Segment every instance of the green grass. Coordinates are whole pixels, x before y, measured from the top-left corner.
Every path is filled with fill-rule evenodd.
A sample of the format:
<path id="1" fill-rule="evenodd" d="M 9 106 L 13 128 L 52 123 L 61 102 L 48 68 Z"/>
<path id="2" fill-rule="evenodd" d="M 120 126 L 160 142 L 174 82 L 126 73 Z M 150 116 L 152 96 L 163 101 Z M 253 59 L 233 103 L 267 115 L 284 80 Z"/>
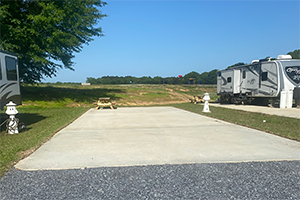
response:
<path id="1" fill-rule="evenodd" d="M 206 113 L 202 112 L 203 108 L 203 104 L 197 104 L 197 105 L 189 103 L 184 103 L 182 104 L 172 104 L 172 106 L 199 114 L 219 119 L 241 125 L 260 130 L 281 136 L 287 138 L 295 140 L 300 141 L 300 119 L 286 117 L 259 113 L 248 112 L 239 110 L 235 110 L 226 108 L 209 106 L 211 113 Z M 263 122 L 264 119 L 267 122 Z"/>
<path id="2" fill-rule="evenodd" d="M 25 106 L 52 107 L 61 107 L 65 106 L 70 107 L 88 107 L 92 106 L 92 103 L 97 101 L 99 97 L 109 97 L 113 100 L 118 100 L 117 94 L 124 92 L 121 88 L 105 87 L 93 87 L 77 85 L 71 85 L 67 87 L 64 85 L 38 85 L 40 86 L 23 85 L 21 88 L 22 100 L 22 104 Z"/>
<path id="3" fill-rule="evenodd" d="M 69 108 L 67 107 L 54 108 L 36 107 L 34 108 L 30 107 L 18 107 L 19 114 L 16 115 L 16 117 L 27 126 L 27 130 L 20 130 L 20 133 L 11 135 L 7 133 L 2 128 L 0 135 L 0 177 L 9 169 L 19 160 L 28 155 L 46 141 L 50 138 L 58 131 L 63 127 L 67 125 L 87 110 L 87 108 L 81 107 L 76 108 L 76 107 Z M 8 118 L 4 111 L 1 111 L 0 116 L 1 122 Z"/>

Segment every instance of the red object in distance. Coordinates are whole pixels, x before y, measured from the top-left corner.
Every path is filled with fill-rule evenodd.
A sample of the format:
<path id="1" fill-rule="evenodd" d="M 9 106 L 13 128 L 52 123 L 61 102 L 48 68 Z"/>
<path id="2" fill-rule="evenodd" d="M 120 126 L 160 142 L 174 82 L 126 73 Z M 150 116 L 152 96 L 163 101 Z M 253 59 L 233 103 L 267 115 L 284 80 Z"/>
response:
<path id="1" fill-rule="evenodd" d="M 182 75 L 179 75 L 179 78 L 182 78 Z"/>

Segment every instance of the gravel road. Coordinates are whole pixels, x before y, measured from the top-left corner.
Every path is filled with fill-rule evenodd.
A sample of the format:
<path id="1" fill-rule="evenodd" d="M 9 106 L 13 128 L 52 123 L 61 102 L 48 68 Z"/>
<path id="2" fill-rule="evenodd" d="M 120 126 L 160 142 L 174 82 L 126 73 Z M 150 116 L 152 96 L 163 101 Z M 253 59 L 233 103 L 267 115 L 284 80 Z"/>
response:
<path id="1" fill-rule="evenodd" d="M 281 161 L 279 162 L 253 162 L 231 163 L 192 164 L 170 165 L 155 165 L 123 167 L 108 167 L 60 170 L 25 171 L 12 169 L 4 176 L 0 180 L 0 199 L 90 199 L 300 199 L 300 161 Z"/>

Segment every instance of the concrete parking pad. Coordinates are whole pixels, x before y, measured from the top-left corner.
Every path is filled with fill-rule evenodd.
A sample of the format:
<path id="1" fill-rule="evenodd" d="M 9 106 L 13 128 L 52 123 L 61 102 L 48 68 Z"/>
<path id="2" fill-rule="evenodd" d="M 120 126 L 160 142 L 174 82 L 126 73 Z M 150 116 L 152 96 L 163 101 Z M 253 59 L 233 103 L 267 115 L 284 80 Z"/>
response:
<path id="1" fill-rule="evenodd" d="M 300 118 L 300 109 L 298 108 L 283 108 L 285 109 L 279 108 L 269 107 L 265 106 L 249 105 L 242 105 L 228 104 L 210 103 L 209 105 L 213 106 L 222 107 L 233 109 L 241 110 L 251 112 L 263 113 L 265 114 L 283 116 L 293 118 Z"/>
<path id="2" fill-rule="evenodd" d="M 236 162 L 259 161 L 292 160 L 300 160 L 300 143 L 260 131 L 236 125 L 171 107 L 135 107 L 133 108 L 120 108 L 113 110 L 107 109 L 99 110 L 91 109 L 67 127 L 63 129 L 31 155 L 18 163 L 15 167 L 19 169 L 26 170 L 66 169 L 92 167 L 115 166 L 151 165 L 162 164 L 205 163 Z"/>

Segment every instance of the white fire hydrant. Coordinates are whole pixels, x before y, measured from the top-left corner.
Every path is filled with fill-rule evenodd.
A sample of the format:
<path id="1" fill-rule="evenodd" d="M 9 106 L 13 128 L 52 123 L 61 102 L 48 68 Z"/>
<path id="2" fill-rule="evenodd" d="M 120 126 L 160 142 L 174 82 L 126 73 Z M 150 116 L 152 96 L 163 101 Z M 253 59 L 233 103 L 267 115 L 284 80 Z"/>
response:
<path id="1" fill-rule="evenodd" d="M 205 100 L 203 110 L 202 112 L 210 112 L 209 108 L 209 104 L 208 101 L 210 100 L 209 93 L 205 93 L 203 98 L 204 102 Z"/>
<path id="2" fill-rule="evenodd" d="M 11 101 L 7 104 L 6 105 L 7 107 L 6 114 L 9 115 L 8 124 L 8 133 L 10 134 L 14 134 L 19 133 L 18 130 L 18 120 L 19 119 L 15 118 L 15 116 L 18 112 L 16 108 L 16 104 L 15 104 Z"/>

